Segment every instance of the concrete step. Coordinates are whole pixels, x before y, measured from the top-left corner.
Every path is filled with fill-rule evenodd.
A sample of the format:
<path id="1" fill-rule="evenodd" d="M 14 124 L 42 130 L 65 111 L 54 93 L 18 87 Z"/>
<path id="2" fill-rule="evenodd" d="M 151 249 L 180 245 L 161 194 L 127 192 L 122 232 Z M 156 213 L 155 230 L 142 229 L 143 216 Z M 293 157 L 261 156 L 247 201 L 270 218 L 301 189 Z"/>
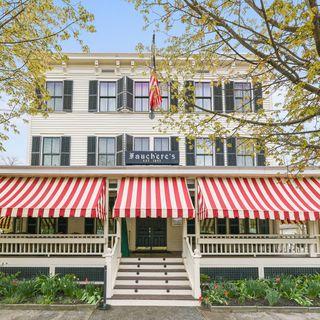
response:
<path id="1" fill-rule="evenodd" d="M 200 301 L 196 300 L 190 295 L 145 295 L 137 294 L 133 295 L 115 294 L 112 298 L 108 300 L 108 304 L 115 306 L 187 306 L 192 307 L 200 306 Z"/>
<path id="2" fill-rule="evenodd" d="M 128 258 L 121 258 L 121 262 L 150 262 L 155 263 L 172 262 L 181 263 L 183 262 L 182 258 L 179 257 L 175 258 L 167 258 L 157 257 L 159 258 L 153 257 L 136 257 L 132 258 L 130 257 Z"/>
<path id="3" fill-rule="evenodd" d="M 164 276 L 173 277 L 187 277 L 187 274 L 185 270 L 181 269 L 171 269 L 163 270 L 143 269 L 119 269 L 118 272 L 118 277 L 124 276 L 127 277 L 154 277 L 152 278 L 161 277 L 166 277 Z"/>
<path id="4" fill-rule="evenodd" d="M 130 295 L 135 295 L 139 294 L 148 295 L 165 295 L 163 296 L 170 295 L 192 295 L 192 290 L 190 289 L 184 289 L 186 290 L 180 289 L 170 289 L 172 290 L 166 289 L 151 289 L 143 288 L 139 289 L 135 288 L 127 289 L 118 289 L 114 288 L 113 293 L 115 295 L 119 294 Z"/>
<path id="5" fill-rule="evenodd" d="M 115 283 L 116 287 L 118 285 L 168 285 L 177 286 L 175 285 L 189 286 L 189 281 L 188 279 L 184 280 L 164 280 L 156 278 L 152 278 L 149 280 L 142 280 L 138 279 L 128 280 L 122 280 L 117 278 Z"/>
<path id="6" fill-rule="evenodd" d="M 146 262 L 144 263 L 122 263 L 121 261 L 120 265 L 120 269 L 159 269 L 163 270 L 168 269 L 184 269 L 184 267 L 183 263 L 165 263 L 163 264 Z"/>

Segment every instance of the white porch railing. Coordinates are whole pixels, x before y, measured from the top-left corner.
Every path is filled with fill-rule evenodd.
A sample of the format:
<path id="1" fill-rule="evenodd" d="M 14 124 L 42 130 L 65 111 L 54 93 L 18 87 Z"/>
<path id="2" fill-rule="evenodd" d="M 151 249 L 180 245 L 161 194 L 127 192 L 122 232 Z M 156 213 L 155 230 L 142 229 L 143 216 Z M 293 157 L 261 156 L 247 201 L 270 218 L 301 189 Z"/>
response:
<path id="1" fill-rule="evenodd" d="M 183 240 L 183 252 L 182 256 L 184 261 L 184 263 L 190 282 L 194 298 L 197 299 L 199 298 L 201 294 L 200 283 L 200 263 L 201 255 L 199 251 L 200 250 L 195 249 L 193 252 L 192 248 L 191 237 L 186 236 Z"/>
<path id="2" fill-rule="evenodd" d="M 303 255 L 316 256 L 319 251 L 319 242 L 317 236 L 303 235 L 281 235 L 276 234 L 272 235 L 201 235 L 198 241 L 200 251 L 202 255 L 241 255 L 266 256 L 277 255 L 296 256 Z"/>
<path id="3" fill-rule="evenodd" d="M 107 293 L 106 297 L 111 299 L 113 292 L 113 290 L 115 283 L 120 262 L 121 256 L 121 240 L 120 236 L 116 236 L 113 247 L 107 249 L 107 251 L 105 255 L 106 260 L 107 272 Z"/>
<path id="4" fill-rule="evenodd" d="M 112 247 L 114 246 L 116 235 L 109 235 L 106 243 L 105 238 L 101 235 L 48 235 L 12 234 L 0 234 L 0 255 L 44 255 L 48 256 L 57 255 L 70 255 L 68 256 L 89 255 L 101 256 L 104 254 L 105 246 Z"/>

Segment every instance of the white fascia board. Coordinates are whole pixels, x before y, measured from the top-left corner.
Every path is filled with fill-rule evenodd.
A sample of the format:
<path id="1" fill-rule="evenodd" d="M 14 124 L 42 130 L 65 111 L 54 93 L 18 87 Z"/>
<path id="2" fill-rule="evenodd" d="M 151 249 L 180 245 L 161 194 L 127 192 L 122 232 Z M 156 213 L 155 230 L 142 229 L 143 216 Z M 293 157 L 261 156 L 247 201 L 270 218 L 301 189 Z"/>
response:
<path id="1" fill-rule="evenodd" d="M 0 166 L 0 176 L 79 176 L 104 177 L 117 178 L 131 176 L 161 176 L 165 177 L 176 176 L 189 178 L 204 177 L 288 177 L 293 175 L 293 173 L 289 174 L 286 167 L 199 167 L 177 166 L 134 166 L 112 167 L 98 167 L 76 166 L 65 167 L 21 166 Z M 307 169 L 299 176 L 308 177 L 320 177 L 320 168 L 318 167 L 305 168 Z"/>

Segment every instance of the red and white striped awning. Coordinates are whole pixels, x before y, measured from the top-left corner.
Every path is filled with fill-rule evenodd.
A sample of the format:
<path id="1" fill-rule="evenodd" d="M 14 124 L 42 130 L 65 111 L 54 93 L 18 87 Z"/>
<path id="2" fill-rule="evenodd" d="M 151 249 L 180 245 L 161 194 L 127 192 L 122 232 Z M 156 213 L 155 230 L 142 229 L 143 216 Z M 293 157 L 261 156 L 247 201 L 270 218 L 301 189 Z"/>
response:
<path id="1" fill-rule="evenodd" d="M 170 217 L 177 218 L 181 217 L 186 218 L 190 218 L 195 216 L 195 210 L 189 194 L 185 179 L 177 177 L 129 177 L 122 179 L 118 190 L 118 194 L 113 211 L 113 217 L 150 217 L 155 218 L 160 217 L 165 218 Z"/>
<path id="2" fill-rule="evenodd" d="M 197 194 L 198 198 L 199 215 L 202 219 L 215 217 L 222 218 L 254 218 L 278 220 L 289 220 L 302 221 L 309 220 L 313 221 L 319 219 L 320 207 L 320 179 L 313 178 L 297 179 L 263 178 L 200 178 L 198 181 L 198 190 Z"/>
<path id="3" fill-rule="evenodd" d="M 105 178 L 89 178 L 47 177 L 43 178 L 39 177 L 29 177 L 25 178 L 19 177 L 0 177 L 0 216 L 23 217 L 91 217 L 104 219 L 106 215 L 106 182 Z"/>

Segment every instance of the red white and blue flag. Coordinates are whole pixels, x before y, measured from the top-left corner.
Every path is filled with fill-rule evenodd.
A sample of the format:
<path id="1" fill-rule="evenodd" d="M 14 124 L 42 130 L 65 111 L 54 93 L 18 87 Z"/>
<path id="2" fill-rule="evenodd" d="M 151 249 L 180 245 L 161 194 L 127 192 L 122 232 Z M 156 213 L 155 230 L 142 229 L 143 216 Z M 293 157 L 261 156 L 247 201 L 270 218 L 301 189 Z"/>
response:
<path id="1" fill-rule="evenodd" d="M 152 49 L 151 70 L 150 82 L 149 87 L 149 99 L 150 113 L 151 117 L 149 118 L 153 118 L 153 113 L 156 109 L 160 107 L 162 102 L 162 98 L 160 90 L 159 83 L 156 71 L 155 54 L 155 34 L 153 34 Z"/>

